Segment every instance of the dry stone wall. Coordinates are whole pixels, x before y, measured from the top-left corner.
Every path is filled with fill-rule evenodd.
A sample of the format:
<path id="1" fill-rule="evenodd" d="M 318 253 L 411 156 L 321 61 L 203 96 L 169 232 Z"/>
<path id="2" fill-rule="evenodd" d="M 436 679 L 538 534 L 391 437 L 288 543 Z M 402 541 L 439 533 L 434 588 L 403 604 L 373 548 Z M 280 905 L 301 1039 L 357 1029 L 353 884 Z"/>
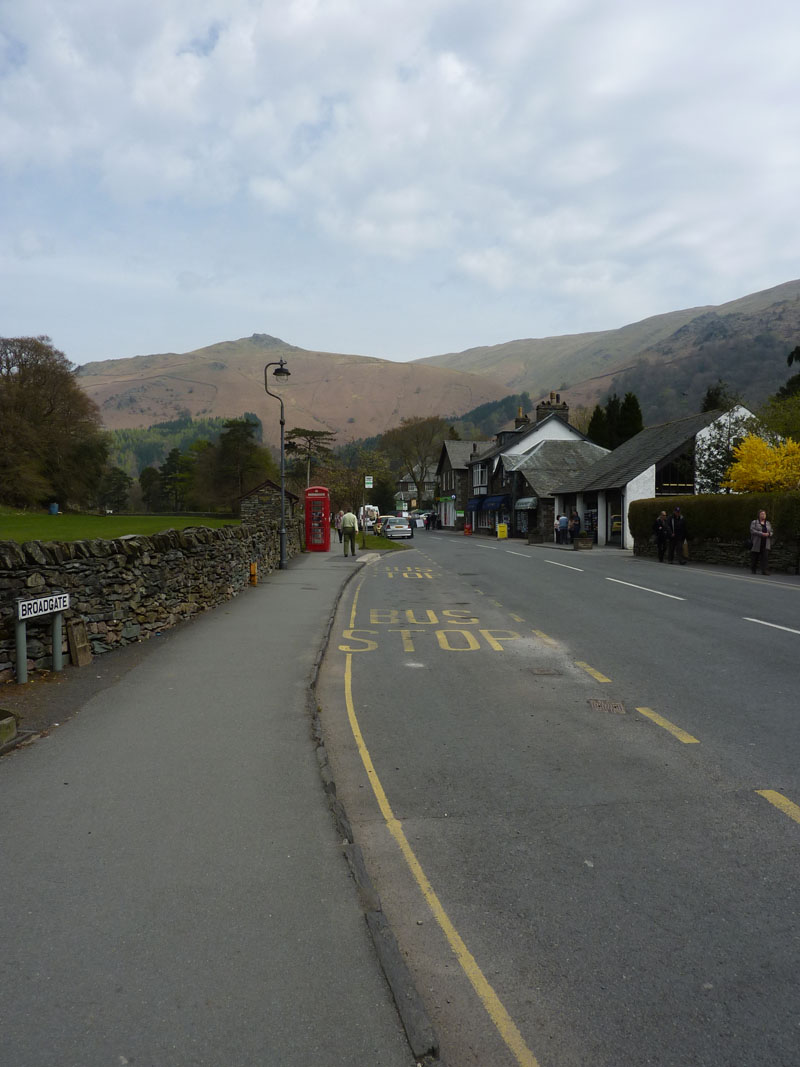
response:
<path id="1" fill-rule="evenodd" d="M 105 653 L 119 646 L 144 639 L 236 596 L 250 582 L 250 565 L 257 562 L 259 576 L 274 570 L 279 564 L 279 522 L 266 522 L 214 529 L 199 527 L 168 531 L 150 536 L 127 536 L 116 539 L 67 542 L 0 542 L 0 682 L 15 676 L 15 599 L 66 591 L 70 596 L 70 607 L 64 619 L 83 619 L 93 654 Z M 29 669 L 49 668 L 52 664 L 51 619 L 27 623 L 27 652 Z M 297 520 L 287 523 L 287 559 L 301 552 L 301 524 Z M 65 626 L 64 635 L 64 663 L 69 660 Z"/>

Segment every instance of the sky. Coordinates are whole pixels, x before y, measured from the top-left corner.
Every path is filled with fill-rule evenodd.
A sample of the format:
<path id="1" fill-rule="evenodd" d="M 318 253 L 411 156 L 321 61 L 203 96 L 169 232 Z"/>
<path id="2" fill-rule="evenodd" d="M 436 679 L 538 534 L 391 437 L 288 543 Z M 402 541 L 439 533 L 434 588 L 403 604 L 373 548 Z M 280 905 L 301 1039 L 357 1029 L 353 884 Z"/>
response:
<path id="1" fill-rule="evenodd" d="M 304 348 L 405 360 L 515 339 L 609 329 L 680 308 L 725 302 L 800 276 L 800 4 L 787 0 L 363 0 L 0 0 L 0 336 L 48 335 L 74 364 L 158 352 L 182 352 L 260 332 Z"/>

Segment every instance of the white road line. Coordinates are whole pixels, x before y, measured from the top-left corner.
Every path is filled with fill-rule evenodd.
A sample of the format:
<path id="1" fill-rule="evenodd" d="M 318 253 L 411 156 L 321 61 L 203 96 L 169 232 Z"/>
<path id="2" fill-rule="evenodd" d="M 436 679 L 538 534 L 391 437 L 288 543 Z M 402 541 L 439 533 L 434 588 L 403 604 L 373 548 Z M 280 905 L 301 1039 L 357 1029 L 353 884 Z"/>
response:
<path id="1" fill-rule="evenodd" d="M 554 561 L 550 560 L 545 560 L 546 563 L 579 572 L 583 573 L 583 568 L 574 567 Z"/>
<path id="2" fill-rule="evenodd" d="M 773 628 L 796 634 L 800 634 L 800 630 L 795 629 L 761 620 L 748 617 L 743 617 L 744 621 L 748 621 Z"/>
<path id="3" fill-rule="evenodd" d="M 528 554 L 521 553 L 511 550 L 506 550 L 507 554 L 510 554 L 524 558 L 531 558 Z"/>
<path id="4" fill-rule="evenodd" d="M 484 545 L 478 545 L 475 547 L 479 547 L 483 549 L 491 550 L 495 551 L 498 550 L 496 546 Z"/>
<path id="5" fill-rule="evenodd" d="M 665 593 L 660 591 L 638 585 L 607 577 L 606 580 L 619 584 L 669 598 L 681 601 L 685 601 L 687 598 Z"/>

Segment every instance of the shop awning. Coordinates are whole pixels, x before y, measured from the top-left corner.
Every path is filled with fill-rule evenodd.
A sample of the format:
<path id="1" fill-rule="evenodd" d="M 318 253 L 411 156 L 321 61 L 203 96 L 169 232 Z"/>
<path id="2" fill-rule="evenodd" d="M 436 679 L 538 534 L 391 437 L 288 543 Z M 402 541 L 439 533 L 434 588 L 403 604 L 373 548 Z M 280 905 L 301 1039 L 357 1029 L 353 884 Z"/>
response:
<path id="1" fill-rule="evenodd" d="M 516 510 L 528 510 L 537 508 L 538 504 L 538 497 L 532 495 L 531 497 L 521 498 L 517 500 L 514 506 Z"/>
<path id="2" fill-rule="evenodd" d="M 484 499 L 483 508 L 485 510 L 497 511 L 509 507 L 510 501 L 510 496 L 506 494 L 507 495 L 501 495 L 489 496 Z"/>
<path id="3" fill-rule="evenodd" d="M 480 510 L 482 503 L 486 498 L 484 497 L 474 497 L 467 500 L 466 511 L 475 511 Z"/>

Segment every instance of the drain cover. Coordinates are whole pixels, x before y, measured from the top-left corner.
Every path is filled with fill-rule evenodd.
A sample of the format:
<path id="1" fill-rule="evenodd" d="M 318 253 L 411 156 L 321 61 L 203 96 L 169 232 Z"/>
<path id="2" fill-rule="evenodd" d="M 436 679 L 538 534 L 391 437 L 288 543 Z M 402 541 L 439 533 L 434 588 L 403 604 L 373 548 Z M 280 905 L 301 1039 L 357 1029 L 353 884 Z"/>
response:
<path id="1" fill-rule="evenodd" d="M 590 699 L 589 704 L 593 710 L 606 713 L 624 715 L 625 709 L 623 703 L 610 701 L 594 699 Z"/>
<path id="2" fill-rule="evenodd" d="M 562 672 L 554 668 L 542 667 L 530 667 L 532 668 L 527 668 L 528 672 L 538 676 L 561 676 Z"/>

